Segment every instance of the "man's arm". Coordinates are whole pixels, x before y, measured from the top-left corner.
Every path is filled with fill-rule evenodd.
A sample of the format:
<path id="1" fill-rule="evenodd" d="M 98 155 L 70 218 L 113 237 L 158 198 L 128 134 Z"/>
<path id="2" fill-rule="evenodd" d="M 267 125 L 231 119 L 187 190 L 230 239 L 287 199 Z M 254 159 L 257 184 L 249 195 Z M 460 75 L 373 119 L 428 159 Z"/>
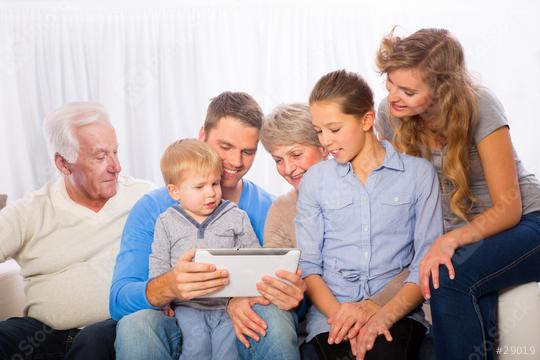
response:
<path id="1" fill-rule="evenodd" d="M 146 299 L 146 289 L 148 285 L 148 279 L 149 259 L 154 232 L 155 223 L 163 208 L 166 208 L 167 199 L 161 192 L 165 189 L 160 189 L 142 197 L 134 206 L 129 215 L 123 231 L 120 249 L 115 266 L 110 293 L 110 312 L 113 319 L 118 320 L 124 316 L 142 309 L 154 308 Z M 164 203 L 160 205 L 160 200 Z"/>

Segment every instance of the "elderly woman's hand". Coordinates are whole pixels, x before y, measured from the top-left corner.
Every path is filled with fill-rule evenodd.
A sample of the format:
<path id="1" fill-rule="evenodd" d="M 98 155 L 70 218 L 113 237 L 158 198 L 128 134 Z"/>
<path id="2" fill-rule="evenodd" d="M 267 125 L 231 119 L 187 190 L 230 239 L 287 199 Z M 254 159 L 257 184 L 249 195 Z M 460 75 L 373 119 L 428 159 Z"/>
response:
<path id="1" fill-rule="evenodd" d="M 299 305 L 303 298 L 306 290 L 306 285 L 304 281 L 301 277 L 301 270 L 299 269 L 295 274 L 284 270 L 280 270 L 275 273 L 278 278 L 268 276 L 262 277 L 262 282 L 257 283 L 257 289 L 261 295 L 282 310 L 290 310 L 295 308 Z M 279 279 L 287 281 L 285 282 Z"/>

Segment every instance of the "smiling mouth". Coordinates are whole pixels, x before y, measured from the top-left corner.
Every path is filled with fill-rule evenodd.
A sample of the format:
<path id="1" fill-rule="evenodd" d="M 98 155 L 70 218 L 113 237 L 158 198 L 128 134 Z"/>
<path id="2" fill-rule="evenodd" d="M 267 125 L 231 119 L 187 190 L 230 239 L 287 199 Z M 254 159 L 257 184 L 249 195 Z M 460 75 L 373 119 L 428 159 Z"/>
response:
<path id="1" fill-rule="evenodd" d="M 407 106 L 403 106 L 393 103 L 392 106 L 392 108 L 398 111 L 401 111 L 407 108 Z"/>
<path id="2" fill-rule="evenodd" d="M 236 175 L 241 170 L 234 170 L 226 169 L 226 167 L 223 171 L 224 174 L 229 175 Z"/>
<path id="3" fill-rule="evenodd" d="M 341 149 L 329 150 L 328 151 L 333 157 L 337 157 L 335 156 L 343 149 L 339 148 Z"/>
<path id="4" fill-rule="evenodd" d="M 302 178 L 305 173 L 306 172 L 304 172 L 294 175 L 288 176 L 293 180 L 298 180 Z"/>

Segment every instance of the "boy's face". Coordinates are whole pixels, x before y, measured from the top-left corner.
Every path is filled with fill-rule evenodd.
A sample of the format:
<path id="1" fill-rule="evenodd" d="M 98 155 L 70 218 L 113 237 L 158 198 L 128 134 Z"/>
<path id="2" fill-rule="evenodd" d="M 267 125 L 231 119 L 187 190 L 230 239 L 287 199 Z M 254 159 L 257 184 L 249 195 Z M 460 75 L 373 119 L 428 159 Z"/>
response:
<path id="1" fill-rule="evenodd" d="M 182 180 L 176 184 L 170 184 L 167 186 L 170 196 L 174 199 L 180 202 L 180 206 L 191 216 L 196 220 L 201 222 L 212 213 L 221 201 L 222 195 L 220 184 L 221 177 L 220 174 L 199 174 L 192 170 L 188 170 L 183 176 Z"/>
<path id="2" fill-rule="evenodd" d="M 215 126 L 207 133 L 201 130 L 200 138 L 209 144 L 219 155 L 223 163 L 223 172 L 221 181 L 221 185 L 225 188 L 234 188 L 251 167 L 253 163 L 257 149 L 259 134 L 258 129 L 244 124 L 237 118 L 227 116 L 220 119 Z"/>

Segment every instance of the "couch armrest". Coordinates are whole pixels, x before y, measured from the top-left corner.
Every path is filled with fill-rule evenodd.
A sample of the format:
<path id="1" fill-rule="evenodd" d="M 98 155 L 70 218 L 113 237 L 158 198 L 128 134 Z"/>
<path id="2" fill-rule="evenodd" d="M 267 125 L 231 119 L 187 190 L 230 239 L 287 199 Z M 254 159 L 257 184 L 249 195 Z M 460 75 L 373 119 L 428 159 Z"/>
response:
<path id="1" fill-rule="evenodd" d="M 0 321 L 4 320 L 10 317 L 17 316 L 22 316 L 25 304 L 24 285 L 24 281 L 20 273 L 20 269 L 17 263 L 13 260 L 9 260 L 3 263 L 0 263 L 0 289 L 2 289 L 0 292 Z"/>
<path id="2" fill-rule="evenodd" d="M 498 311 L 499 345 L 501 348 L 501 353 L 498 358 L 500 360 L 507 360 L 520 358 L 520 356 L 533 358 L 537 357 L 540 350 L 540 291 L 537 283 L 532 282 L 501 291 L 499 296 Z M 531 357 L 531 355 L 518 355 L 519 354 L 524 354 L 524 346 L 529 354 L 531 347 L 535 348 L 536 354 Z M 512 346 L 515 351 L 512 355 Z"/>

